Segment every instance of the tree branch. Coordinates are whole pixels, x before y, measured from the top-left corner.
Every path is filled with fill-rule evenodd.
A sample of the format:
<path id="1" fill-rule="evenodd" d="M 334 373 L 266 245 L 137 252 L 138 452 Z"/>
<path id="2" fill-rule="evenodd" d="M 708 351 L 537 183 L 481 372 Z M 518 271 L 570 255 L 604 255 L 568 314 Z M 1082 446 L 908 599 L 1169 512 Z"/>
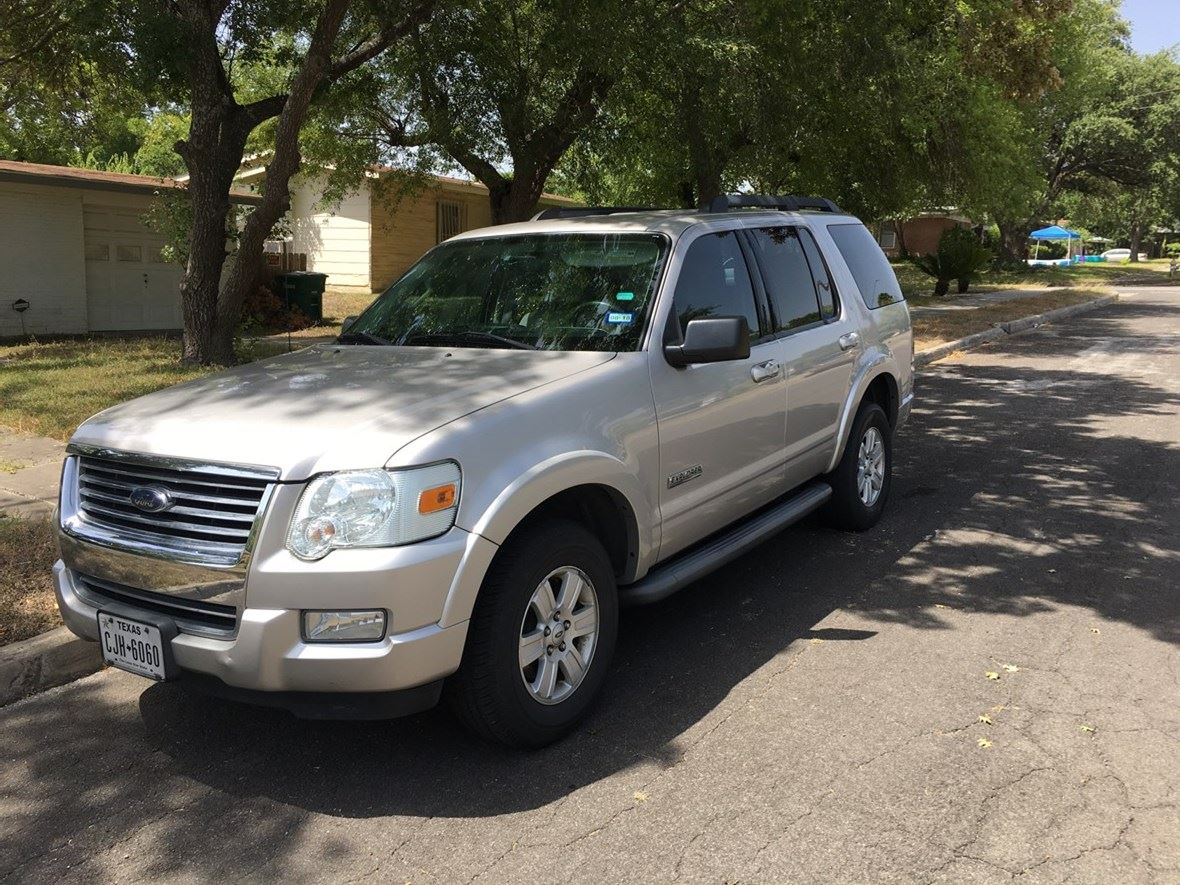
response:
<path id="1" fill-rule="evenodd" d="M 316 89 L 316 97 L 342 77 L 379 55 L 427 19 L 435 7 L 437 0 L 418 0 L 400 21 L 388 26 L 383 26 L 378 33 L 358 44 L 351 50 L 328 65 Z M 287 94 L 277 94 L 242 106 L 244 112 L 256 125 L 281 113 L 288 98 Z"/>

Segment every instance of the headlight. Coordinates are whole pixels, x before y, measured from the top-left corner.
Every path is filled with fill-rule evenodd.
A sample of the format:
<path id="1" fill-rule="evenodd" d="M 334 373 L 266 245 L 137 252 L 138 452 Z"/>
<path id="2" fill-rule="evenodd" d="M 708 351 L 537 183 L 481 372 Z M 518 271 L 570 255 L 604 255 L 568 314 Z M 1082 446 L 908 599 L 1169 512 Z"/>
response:
<path id="1" fill-rule="evenodd" d="M 400 470 L 370 470 L 342 472 L 324 475 L 311 480 L 301 495 L 290 525 L 287 541 L 288 549 L 301 559 L 318 560 L 335 548 L 396 546 L 419 541 L 445 533 L 453 526 L 459 500 L 460 469 L 453 461 L 423 467 Z"/>

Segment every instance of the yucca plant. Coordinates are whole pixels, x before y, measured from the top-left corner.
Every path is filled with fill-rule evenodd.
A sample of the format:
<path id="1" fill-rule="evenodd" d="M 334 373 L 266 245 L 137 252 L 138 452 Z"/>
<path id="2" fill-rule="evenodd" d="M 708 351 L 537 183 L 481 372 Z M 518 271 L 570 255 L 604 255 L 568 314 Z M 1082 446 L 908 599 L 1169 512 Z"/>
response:
<path id="1" fill-rule="evenodd" d="M 978 279 L 982 271 L 992 261 L 992 255 L 968 228 L 954 227 L 945 231 L 940 238 L 937 252 L 913 258 L 913 263 L 922 271 L 935 279 L 934 296 L 941 297 L 947 295 L 952 281 L 957 281 L 957 290 L 960 294 L 968 291 L 970 283 Z"/>

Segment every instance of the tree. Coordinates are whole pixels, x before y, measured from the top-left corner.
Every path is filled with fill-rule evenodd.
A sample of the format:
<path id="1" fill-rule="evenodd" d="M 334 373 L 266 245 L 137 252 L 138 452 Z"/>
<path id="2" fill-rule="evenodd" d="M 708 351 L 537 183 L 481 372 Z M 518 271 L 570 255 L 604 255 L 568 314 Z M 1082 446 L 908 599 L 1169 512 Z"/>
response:
<path id="1" fill-rule="evenodd" d="M 1122 96 L 1127 95 L 1138 59 L 1126 46 L 1126 25 L 1111 5 L 1100 0 L 1076 0 L 1072 12 L 1055 23 L 1052 32 L 1052 55 L 1060 84 L 1034 102 L 1018 107 L 1023 120 L 1018 141 L 1024 142 L 1022 164 L 1036 174 L 1010 178 L 994 191 L 989 211 L 999 224 L 1001 255 L 1008 263 L 1021 259 L 1029 231 L 1052 213 L 1063 195 L 1071 191 L 1093 189 L 1102 181 L 1122 189 L 1144 187 L 1149 175 L 1150 153 Z"/>
<path id="2" fill-rule="evenodd" d="M 1052 65 L 1039 30 L 1067 10 L 1067 0 L 1027 4 L 982 0 L 863 3 L 858 0 L 668 0 L 659 7 L 640 72 L 611 93 L 603 126 L 572 152 L 561 173 L 597 201 L 696 204 L 720 192 L 751 184 L 758 190 L 820 193 L 867 217 L 888 216 L 979 188 L 975 178 L 993 174 L 982 158 L 988 147 L 978 130 L 989 125 L 991 113 L 1053 83 Z"/>
<path id="3" fill-rule="evenodd" d="M 375 97 L 367 102 L 357 101 L 348 136 L 374 150 L 374 159 L 398 154 L 424 169 L 460 166 L 488 188 L 493 222 L 521 221 L 531 216 L 553 169 L 573 142 L 594 124 L 606 94 L 635 57 L 643 5 L 625 0 L 584 3 L 573 0 L 481 0 L 442 8 L 434 17 L 415 26 L 408 39 L 385 59 L 381 71 L 357 86 Z"/>
<path id="4" fill-rule="evenodd" d="M 128 47 L 113 37 L 124 22 L 121 13 L 104 3 L 75 3 L 68 0 L 0 0 L 0 158 L 75 166 L 90 154 L 100 163 L 118 155 L 134 153 L 138 146 L 135 128 L 153 98 L 149 87 L 126 74 L 132 65 Z"/>
<path id="5" fill-rule="evenodd" d="M 296 33 L 306 11 L 280 4 L 274 9 L 261 9 L 253 4 L 228 5 L 224 0 L 179 0 L 174 4 L 176 49 L 183 51 L 191 120 L 188 137 L 175 145 L 188 170 L 192 220 L 189 255 L 181 283 L 184 324 L 184 359 L 189 362 L 227 364 L 233 361 L 233 338 L 247 291 L 255 284 L 266 236 L 290 206 L 289 181 L 300 167 L 299 134 L 312 101 L 335 80 L 373 59 L 429 14 L 430 3 L 418 2 L 396 16 L 369 8 L 354 16 L 340 41 L 350 0 L 326 0 L 306 41 L 306 49 L 291 59 L 292 76 L 283 90 L 239 104 L 225 59 L 248 57 L 262 49 L 266 35 L 282 29 Z M 230 211 L 229 192 L 244 155 L 248 138 L 257 127 L 274 118 L 276 122 L 263 199 L 243 220 L 235 257 L 223 279 L 226 219 Z M 338 42 L 348 47 L 338 53 Z"/>

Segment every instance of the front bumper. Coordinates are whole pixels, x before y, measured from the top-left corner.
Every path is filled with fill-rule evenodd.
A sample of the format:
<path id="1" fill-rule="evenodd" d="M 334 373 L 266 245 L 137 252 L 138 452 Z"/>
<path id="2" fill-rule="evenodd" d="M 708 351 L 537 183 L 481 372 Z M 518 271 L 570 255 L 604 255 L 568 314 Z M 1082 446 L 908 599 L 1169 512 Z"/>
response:
<path id="1" fill-rule="evenodd" d="M 231 687 L 259 692 L 385 692 L 428 684 L 451 674 L 459 665 L 466 636 L 466 621 L 446 628 L 434 623 L 402 633 L 392 633 L 379 642 L 312 644 L 301 640 L 300 609 L 261 609 L 247 607 L 241 612 L 235 637 L 224 639 L 181 633 L 171 640 L 173 656 L 179 668 L 213 677 Z M 79 595 L 76 575 L 60 561 L 54 567 L 56 595 L 64 622 L 76 635 L 93 640 L 98 640 L 97 608 Z"/>
<path id="2" fill-rule="evenodd" d="M 437 539 L 401 547 L 334 551 L 318 562 L 301 562 L 281 547 L 281 536 L 268 525 L 246 573 L 233 636 L 204 635 L 182 627 L 171 643 L 174 661 L 183 673 L 201 674 L 240 692 L 353 694 L 394 692 L 433 684 L 458 669 L 465 641 L 470 603 L 456 606 L 456 600 L 473 600 L 497 545 L 479 536 L 456 528 Z M 172 595 L 191 591 L 163 588 L 178 577 L 162 567 L 184 568 L 97 545 L 63 531 L 59 538 L 65 559 L 54 566 L 56 597 L 65 623 L 77 636 L 97 640 L 97 611 L 104 604 L 80 587 L 82 578 L 99 578 L 152 591 L 158 588 Z M 301 610 L 381 608 L 387 610 L 387 636 L 379 642 L 307 643 L 301 636 Z M 206 581 L 207 574 L 191 572 Z"/>

